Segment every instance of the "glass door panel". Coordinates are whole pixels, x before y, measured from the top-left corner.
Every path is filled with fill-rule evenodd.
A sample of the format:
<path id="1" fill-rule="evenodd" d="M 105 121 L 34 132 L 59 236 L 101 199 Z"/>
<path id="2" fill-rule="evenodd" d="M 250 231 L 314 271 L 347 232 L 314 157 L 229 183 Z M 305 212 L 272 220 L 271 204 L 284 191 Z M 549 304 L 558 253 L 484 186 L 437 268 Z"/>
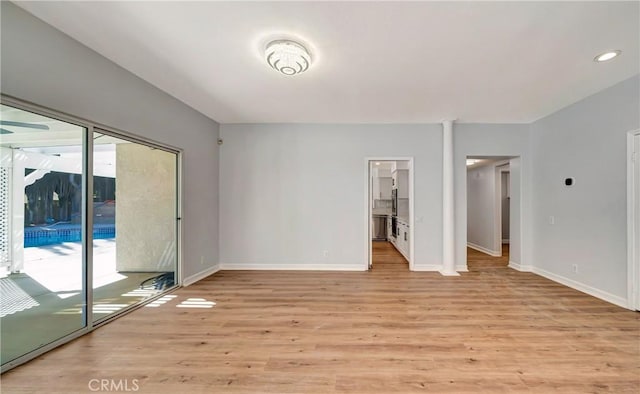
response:
<path id="1" fill-rule="evenodd" d="M 1 154 L 0 181 L 1 188 L 0 217 L 0 355 L 2 365 L 85 327 L 86 297 L 84 285 L 82 220 L 83 216 L 83 138 L 87 131 L 83 127 L 2 104 L 0 108 L 0 150 Z"/>
<path id="2" fill-rule="evenodd" d="M 176 282 L 177 252 L 177 228 L 176 224 L 177 210 L 177 154 L 157 148 L 115 137 L 105 133 L 95 132 L 93 138 L 93 237 L 93 319 L 98 321 L 174 286 Z"/>

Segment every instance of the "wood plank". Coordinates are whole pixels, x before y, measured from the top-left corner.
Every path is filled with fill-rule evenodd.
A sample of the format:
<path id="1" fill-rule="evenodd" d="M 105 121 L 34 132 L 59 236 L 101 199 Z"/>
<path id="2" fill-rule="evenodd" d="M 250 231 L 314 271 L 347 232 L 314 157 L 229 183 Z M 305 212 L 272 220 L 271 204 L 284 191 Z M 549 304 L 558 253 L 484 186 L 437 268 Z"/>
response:
<path id="1" fill-rule="evenodd" d="M 529 273 L 518 272 L 507 268 L 508 256 L 494 258 L 469 249 L 469 272 L 453 278 L 427 272 L 409 272 L 406 261 L 390 244 L 375 242 L 373 271 L 363 272 L 223 271 L 175 293 L 175 298 L 157 307 L 140 309 L 2 376 L 3 393 L 61 392 L 66 393 L 88 392 L 89 379 L 138 379 L 139 393 L 383 393 L 485 393 L 530 392 L 535 393 L 636 392 L 640 391 L 640 315 L 615 306 Z M 213 308 L 193 309 L 176 307 L 188 298 L 203 298 L 217 303 Z"/>

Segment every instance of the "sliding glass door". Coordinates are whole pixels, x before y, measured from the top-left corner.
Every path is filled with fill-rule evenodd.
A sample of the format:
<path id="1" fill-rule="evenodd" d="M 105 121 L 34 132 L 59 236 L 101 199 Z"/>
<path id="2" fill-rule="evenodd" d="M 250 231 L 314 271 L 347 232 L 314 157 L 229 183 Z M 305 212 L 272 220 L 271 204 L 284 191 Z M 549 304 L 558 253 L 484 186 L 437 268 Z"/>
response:
<path id="1" fill-rule="evenodd" d="M 96 129 L 91 123 L 40 110 L 36 107 L 3 98 L 0 108 L 0 358 L 3 371 L 29 359 L 57 345 L 88 332 L 108 319 L 176 286 L 178 282 L 178 152 L 113 131 Z"/>
<path id="2" fill-rule="evenodd" d="M 4 364 L 86 327 L 86 297 L 84 285 L 83 240 L 82 224 L 83 220 L 83 140 L 87 128 L 5 105 L 0 105 L 0 128 L 2 217 L 0 275 L 0 307 L 1 359 Z"/>
<path id="3" fill-rule="evenodd" d="M 93 138 L 93 320 L 98 321 L 120 310 L 174 286 L 176 282 L 177 256 L 177 185 L 176 181 L 177 159 L 176 153 L 115 137 L 103 132 L 95 132 Z"/>

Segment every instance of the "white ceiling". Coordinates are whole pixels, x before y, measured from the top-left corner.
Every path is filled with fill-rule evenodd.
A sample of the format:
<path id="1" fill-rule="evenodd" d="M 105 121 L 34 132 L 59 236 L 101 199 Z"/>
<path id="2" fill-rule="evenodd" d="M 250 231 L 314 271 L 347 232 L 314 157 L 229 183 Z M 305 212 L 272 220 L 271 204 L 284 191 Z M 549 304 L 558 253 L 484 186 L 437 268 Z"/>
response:
<path id="1" fill-rule="evenodd" d="M 108 2 L 17 2 L 18 5 L 173 96 L 220 123 L 258 122 L 385 123 L 437 122 L 450 117 L 462 122 L 528 123 L 640 72 L 639 2 L 223 2 Z M 262 51 L 268 40 L 287 37 L 297 38 L 310 47 L 314 63 L 305 74 L 288 78 L 275 72 L 264 62 Z M 591 61 L 598 53 L 619 48 L 624 54 L 611 62 L 599 64 Z"/>

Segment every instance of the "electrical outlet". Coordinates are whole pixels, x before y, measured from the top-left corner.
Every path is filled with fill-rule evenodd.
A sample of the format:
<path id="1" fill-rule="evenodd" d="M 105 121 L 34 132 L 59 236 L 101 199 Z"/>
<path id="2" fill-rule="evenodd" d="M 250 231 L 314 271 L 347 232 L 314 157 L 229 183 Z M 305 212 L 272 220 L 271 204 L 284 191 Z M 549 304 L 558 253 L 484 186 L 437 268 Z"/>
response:
<path id="1" fill-rule="evenodd" d="M 573 272 L 576 273 L 578 272 L 578 266 L 577 264 L 573 264 L 572 267 Z"/>
<path id="2" fill-rule="evenodd" d="M 550 225 L 554 225 L 555 223 L 555 216 L 549 216 L 549 223 Z"/>
<path id="3" fill-rule="evenodd" d="M 203 265 L 204 265 L 204 256 L 201 256 L 201 259 L 200 264 Z"/>
<path id="4" fill-rule="evenodd" d="M 324 250 L 323 252 L 323 256 L 325 257 L 329 257 L 329 252 L 328 250 Z"/>

